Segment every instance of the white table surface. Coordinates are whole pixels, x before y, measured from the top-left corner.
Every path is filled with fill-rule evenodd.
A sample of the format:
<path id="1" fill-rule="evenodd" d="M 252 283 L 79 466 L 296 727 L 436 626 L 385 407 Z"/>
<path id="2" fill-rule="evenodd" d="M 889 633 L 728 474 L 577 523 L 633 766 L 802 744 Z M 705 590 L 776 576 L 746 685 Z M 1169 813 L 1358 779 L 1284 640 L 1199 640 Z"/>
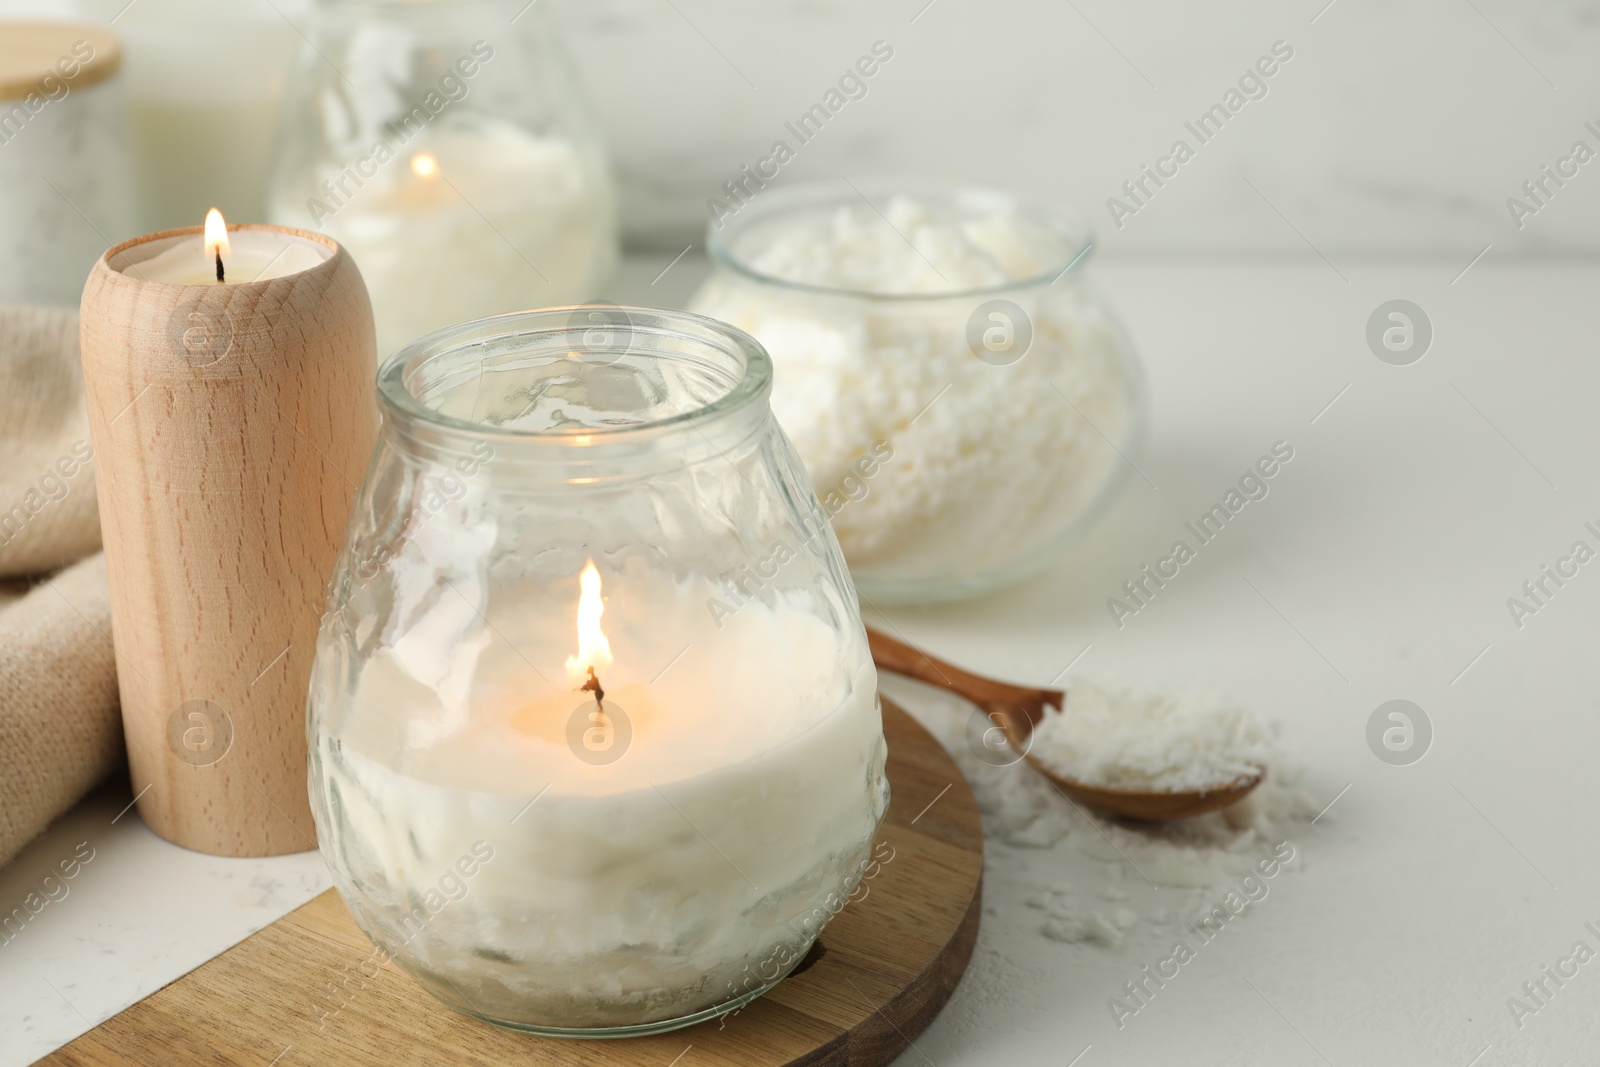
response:
<path id="1" fill-rule="evenodd" d="M 1585 566 L 1519 631 L 1505 605 L 1524 582 L 1600 524 L 1600 434 L 1595 430 L 1599 264 L 1498 262 L 1492 253 L 1452 285 L 1465 262 L 1168 259 L 1095 263 L 1093 273 L 1130 326 L 1146 362 L 1154 434 L 1124 497 L 1103 525 L 1037 581 L 972 603 L 892 612 L 889 621 L 911 639 L 966 666 L 1021 681 L 1048 682 L 1086 648 L 1073 675 L 1115 681 L 1155 678 L 1222 687 L 1283 723 L 1285 739 L 1307 766 L 1306 789 L 1339 802 L 1294 841 L 1304 860 L 1119 1031 L 1106 1000 L 1168 949 L 1171 937 L 1141 926 L 1116 949 L 1047 940 L 1026 898 L 1063 879 L 1092 891 L 1107 867 L 1065 842 L 1044 850 L 989 844 L 984 917 L 972 969 L 947 1008 L 900 1063 L 952 1067 L 991 1064 L 1496 1065 L 1594 1063 L 1600 1028 L 1600 959 L 1588 963 L 1518 1028 L 1506 1001 L 1581 940 L 1600 951 L 1600 866 L 1592 820 L 1600 805 L 1600 660 L 1595 655 L 1600 562 Z M 96 851 L 69 889 L 0 950 L 0 1067 L 30 1062 L 316 895 L 328 880 L 314 853 L 263 861 L 203 858 L 155 839 L 113 789 L 93 796 L 0 873 L 0 909 L 8 911 L 83 840 Z M 1120 631 L 1104 602 L 1280 438 L 1296 449 L 1265 501 L 1253 504 Z M 1396 296 L 1420 303 L 1436 328 L 1428 356 L 1407 368 L 1380 363 L 1364 341 L 1368 314 Z M 1364 739 L 1368 716 L 1390 698 L 1415 700 L 1434 724 L 1432 750 L 1410 767 L 1380 763 Z M 679 305 L 706 270 L 695 251 L 652 282 L 671 257 L 630 257 L 614 291 L 618 300 Z M 916 711 L 922 695 L 892 686 Z"/>

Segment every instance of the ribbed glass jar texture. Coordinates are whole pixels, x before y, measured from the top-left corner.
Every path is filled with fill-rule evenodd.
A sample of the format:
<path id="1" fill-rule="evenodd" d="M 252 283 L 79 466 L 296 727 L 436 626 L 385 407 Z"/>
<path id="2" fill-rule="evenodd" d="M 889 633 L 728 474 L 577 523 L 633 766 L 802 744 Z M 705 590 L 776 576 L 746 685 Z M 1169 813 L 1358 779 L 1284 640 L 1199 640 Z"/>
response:
<path id="1" fill-rule="evenodd" d="M 756 996 L 800 960 L 838 899 L 860 878 L 889 797 L 876 677 L 847 571 L 824 512 L 768 406 L 770 362 L 753 338 L 695 315 L 638 309 L 572 308 L 514 314 L 443 330 L 404 349 L 379 373 L 383 433 L 357 503 L 320 637 L 310 699 L 311 796 L 322 848 L 352 914 L 379 947 L 445 1003 L 499 1024 L 556 1035 L 608 1036 L 659 1031 L 705 1019 Z"/>
<path id="2" fill-rule="evenodd" d="M 816 184 L 756 192 L 736 213 L 711 223 L 706 241 L 716 269 L 691 302 L 691 309 L 747 330 L 770 351 L 775 365 L 774 411 L 793 441 L 831 518 L 861 595 L 876 603 L 952 600 L 1004 586 L 1050 563 L 1064 546 L 1093 526 L 1133 468 L 1145 421 L 1140 370 L 1132 344 L 1110 309 L 1084 278 L 1092 242 L 1080 224 L 1056 209 L 999 191 L 904 184 Z"/>

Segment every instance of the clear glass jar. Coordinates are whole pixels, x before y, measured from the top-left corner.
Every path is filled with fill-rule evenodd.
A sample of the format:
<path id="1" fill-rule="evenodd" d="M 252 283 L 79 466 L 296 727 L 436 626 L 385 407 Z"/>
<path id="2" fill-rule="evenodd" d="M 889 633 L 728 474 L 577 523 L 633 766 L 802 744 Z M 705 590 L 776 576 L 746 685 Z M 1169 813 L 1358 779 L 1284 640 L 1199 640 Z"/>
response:
<path id="1" fill-rule="evenodd" d="M 334 580 L 314 666 L 309 719 L 311 796 L 322 849 L 351 913 L 379 947 L 446 1004 L 504 1026 L 563 1036 L 617 1036 L 666 1030 L 732 1010 L 786 975 L 861 876 L 889 795 L 876 678 L 846 567 L 797 457 L 769 412 L 771 363 L 753 338 L 687 312 L 581 308 L 519 313 L 455 327 L 419 340 L 389 361 L 378 377 L 383 428 Z"/>
<path id="2" fill-rule="evenodd" d="M 372 296 L 381 355 L 445 325 L 529 307 L 560 305 L 598 297 L 618 257 L 615 199 L 602 145 L 545 5 L 518 0 L 318 0 L 299 75 L 291 82 L 270 198 L 272 220 L 324 232 L 344 245 L 359 265 Z"/>
<path id="3" fill-rule="evenodd" d="M 876 603 L 959 599 L 1005 585 L 1042 567 L 1100 516 L 1130 470 L 1144 427 L 1139 363 L 1124 330 L 1084 278 L 1091 236 L 1063 212 L 1003 192 L 962 188 L 820 183 L 758 193 L 731 216 L 711 223 L 707 244 L 716 269 L 691 302 L 692 309 L 749 331 L 770 351 L 775 367 L 774 411 L 807 466 L 813 487 L 828 511 L 861 594 Z"/>

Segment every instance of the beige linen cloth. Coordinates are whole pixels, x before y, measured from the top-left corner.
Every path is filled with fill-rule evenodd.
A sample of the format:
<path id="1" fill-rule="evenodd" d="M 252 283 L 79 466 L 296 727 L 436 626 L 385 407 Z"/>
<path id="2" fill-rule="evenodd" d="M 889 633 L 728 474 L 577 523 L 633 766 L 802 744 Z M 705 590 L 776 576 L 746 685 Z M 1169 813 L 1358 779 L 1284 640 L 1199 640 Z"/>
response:
<path id="1" fill-rule="evenodd" d="M 64 309 L 0 306 L 0 866 L 125 760 L 118 700 L 105 567 L 102 555 L 90 439 L 79 364 L 76 314 Z"/>

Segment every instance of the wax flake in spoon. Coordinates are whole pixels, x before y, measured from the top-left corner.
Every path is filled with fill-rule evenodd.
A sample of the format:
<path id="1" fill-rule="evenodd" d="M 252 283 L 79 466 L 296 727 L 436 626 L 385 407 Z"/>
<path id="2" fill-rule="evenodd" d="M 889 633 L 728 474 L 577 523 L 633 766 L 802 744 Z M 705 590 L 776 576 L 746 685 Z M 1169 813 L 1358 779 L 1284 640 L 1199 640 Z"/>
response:
<path id="1" fill-rule="evenodd" d="M 1269 764 L 1272 751 L 1270 731 L 1250 710 L 1223 696 L 1191 692 L 1176 696 L 1102 687 L 1079 681 L 1070 687 L 1062 711 L 1049 710 L 1034 730 L 1030 755 L 1058 774 L 1092 786 L 1159 792 L 1206 790 L 1255 774 Z"/>

